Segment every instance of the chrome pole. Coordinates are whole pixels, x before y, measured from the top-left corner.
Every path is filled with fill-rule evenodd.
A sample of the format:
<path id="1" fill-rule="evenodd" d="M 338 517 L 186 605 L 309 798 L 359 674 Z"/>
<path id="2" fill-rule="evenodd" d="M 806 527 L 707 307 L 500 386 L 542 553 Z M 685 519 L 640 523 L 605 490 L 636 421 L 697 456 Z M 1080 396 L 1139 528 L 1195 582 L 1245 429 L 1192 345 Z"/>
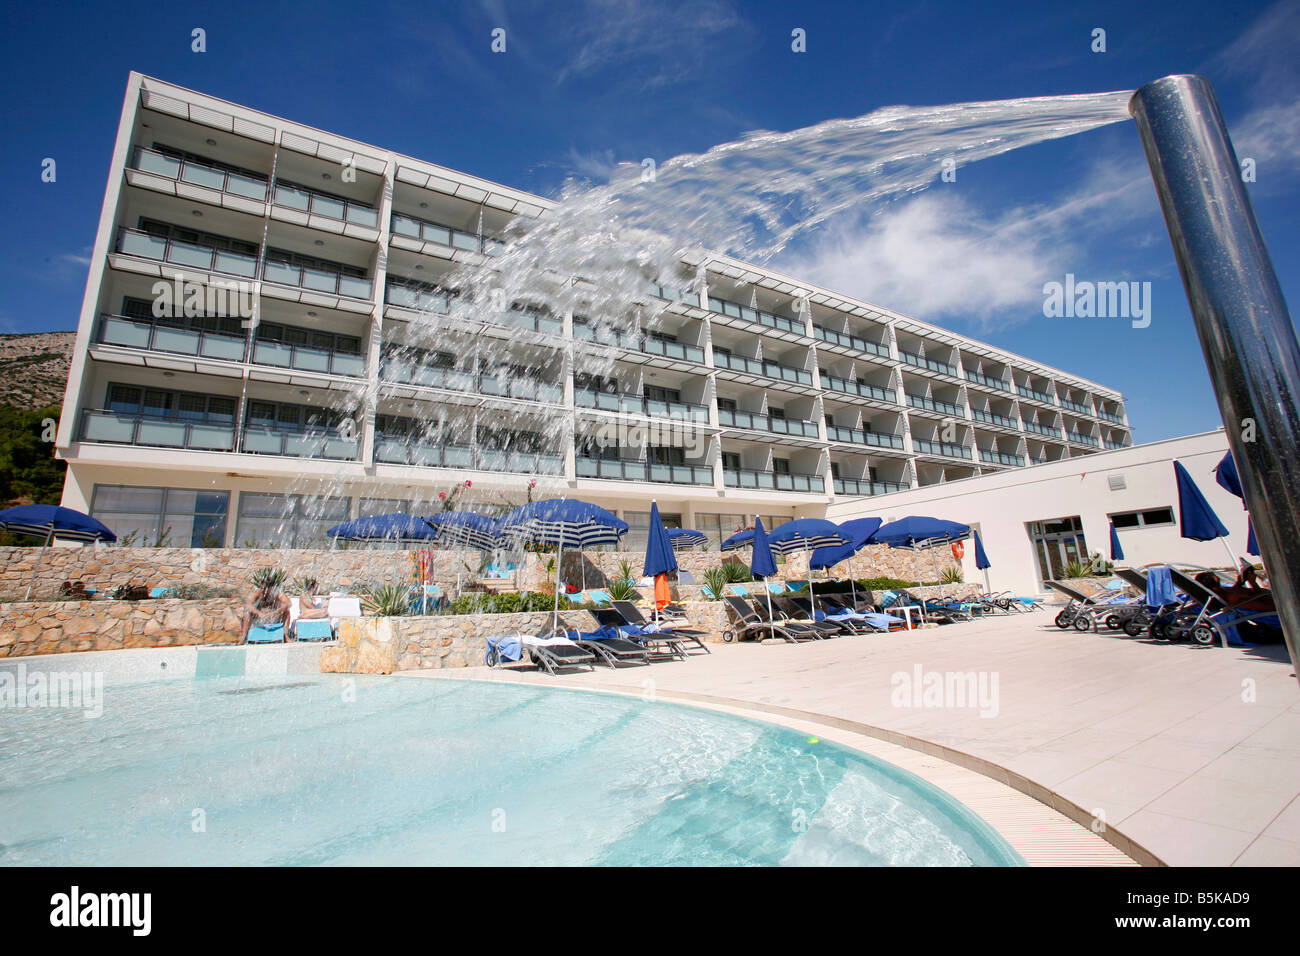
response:
<path id="1" fill-rule="evenodd" d="M 1139 89 L 1130 102 L 1153 176 L 1244 492 L 1270 579 L 1291 659 L 1300 676 L 1300 490 L 1295 481 L 1300 472 L 1300 349 L 1285 301 L 1243 182 L 1240 167 L 1210 82 L 1199 75 L 1178 75 L 1161 78 Z"/>

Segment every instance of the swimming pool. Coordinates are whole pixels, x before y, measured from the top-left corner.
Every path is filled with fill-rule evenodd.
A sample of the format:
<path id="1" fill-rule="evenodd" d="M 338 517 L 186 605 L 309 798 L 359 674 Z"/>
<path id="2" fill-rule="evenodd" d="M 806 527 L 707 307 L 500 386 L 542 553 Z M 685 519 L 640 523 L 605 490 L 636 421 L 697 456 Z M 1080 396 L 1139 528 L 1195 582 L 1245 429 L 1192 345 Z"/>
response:
<path id="1" fill-rule="evenodd" d="M 254 865 L 351 864 L 576 865 L 1017 865 L 1023 861 L 983 821 L 930 785 L 886 763 L 781 727 L 686 706 L 599 694 L 492 682 L 290 676 L 177 680 L 107 688 L 102 718 L 88 719 L 74 710 L 0 710 L 0 865 Z"/>

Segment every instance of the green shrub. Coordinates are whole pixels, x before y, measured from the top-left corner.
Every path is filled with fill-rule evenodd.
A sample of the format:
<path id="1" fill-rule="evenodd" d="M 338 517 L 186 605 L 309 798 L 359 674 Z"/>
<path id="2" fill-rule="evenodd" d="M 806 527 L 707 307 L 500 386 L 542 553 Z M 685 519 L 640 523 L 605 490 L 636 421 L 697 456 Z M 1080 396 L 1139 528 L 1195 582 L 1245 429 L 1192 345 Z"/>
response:
<path id="1" fill-rule="evenodd" d="M 259 589 L 268 585 L 277 589 L 282 587 L 287 577 L 285 569 L 265 567 L 257 570 L 252 576 L 252 582 L 255 588 Z"/>
<path id="2" fill-rule="evenodd" d="M 634 582 L 628 578 L 621 578 L 610 582 L 606 590 L 612 600 L 620 601 L 633 600 L 637 597 Z"/>
<path id="3" fill-rule="evenodd" d="M 941 574 L 940 580 L 942 584 L 963 583 L 963 572 L 961 568 L 954 567 L 950 567 L 943 570 Z"/>
<path id="4" fill-rule="evenodd" d="M 215 586 L 200 583 L 198 584 L 184 584 L 171 587 L 167 596 L 174 599 L 187 600 L 202 600 L 235 596 L 235 592 L 232 588 Z"/>
<path id="5" fill-rule="evenodd" d="M 1088 577 L 1091 573 L 1091 569 L 1090 565 L 1078 560 L 1071 560 L 1065 564 L 1062 570 L 1062 577 L 1066 579 Z"/>
<path id="6" fill-rule="evenodd" d="M 401 616 L 408 614 L 410 599 L 409 588 L 403 585 L 388 584 L 370 590 L 362 595 L 361 603 L 365 611 L 374 617 Z"/>
<path id="7" fill-rule="evenodd" d="M 485 614 L 551 611 L 555 606 L 555 596 L 535 592 L 527 592 L 522 594 L 515 592 L 473 592 L 460 595 L 450 604 L 446 613 L 453 614 Z M 559 607 L 565 608 L 570 606 L 562 594 Z"/>
<path id="8" fill-rule="evenodd" d="M 706 590 L 703 595 L 706 600 L 719 600 L 728 582 L 727 576 L 723 568 L 709 568 L 703 574 L 702 579 Z M 713 593 L 711 598 L 709 592 Z"/>
<path id="9" fill-rule="evenodd" d="M 734 583 L 745 582 L 751 580 L 751 573 L 748 567 L 739 561 L 733 560 L 728 560 L 722 564 L 721 568 L 726 578 L 727 583 Z"/>

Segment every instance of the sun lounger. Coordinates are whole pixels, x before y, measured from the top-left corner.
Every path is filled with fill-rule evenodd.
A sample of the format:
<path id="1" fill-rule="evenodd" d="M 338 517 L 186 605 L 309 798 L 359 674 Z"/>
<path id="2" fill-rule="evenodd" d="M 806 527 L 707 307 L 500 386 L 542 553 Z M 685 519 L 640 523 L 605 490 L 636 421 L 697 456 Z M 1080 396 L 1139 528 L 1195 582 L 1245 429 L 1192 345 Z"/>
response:
<path id="1" fill-rule="evenodd" d="M 488 637 L 485 663 L 490 667 L 495 667 L 505 662 L 520 661 L 526 653 L 530 662 L 554 676 L 559 668 L 584 665 L 593 670 L 596 657 L 593 652 L 579 646 L 569 638 L 561 636 L 543 637 L 519 634 L 511 636 Z"/>
<path id="2" fill-rule="evenodd" d="M 777 637 L 790 643 L 796 643 L 801 640 L 815 639 L 819 636 L 784 626 L 784 624 L 771 622 L 754 610 L 753 606 L 743 598 L 732 596 L 724 596 L 723 600 L 727 607 L 730 627 L 722 633 L 724 642 L 740 641 L 751 638 L 760 642 L 768 638 Z"/>
<path id="3" fill-rule="evenodd" d="M 859 633 L 871 632 L 878 633 L 894 629 L 904 629 L 906 621 L 889 615 L 871 612 L 858 612 L 839 600 L 837 595 L 828 595 L 824 597 L 819 596 L 818 600 L 826 619 L 834 622 L 841 620 L 854 622 L 860 628 Z"/>
<path id="4" fill-rule="evenodd" d="M 282 623 L 273 625 L 257 625 L 250 627 L 245 641 L 250 644 L 285 643 L 285 627 Z"/>
<path id="5" fill-rule="evenodd" d="M 859 627 L 849 620 L 840 621 L 818 620 L 812 611 L 809 598 L 795 598 L 783 597 L 773 599 L 773 606 L 778 609 L 791 621 L 801 623 L 816 629 L 826 638 L 845 634 L 861 633 Z"/>
<path id="6" fill-rule="evenodd" d="M 610 667 L 614 667 L 620 662 L 648 664 L 651 652 L 649 648 L 623 636 L 615 628 L 601 627 L 589 632 L 582 632 L 575 629 L 554 630 L 552 634 L 567 637 L 580 647 L 592 651 Z"/>
<path id="7" fill-rule="evenodd" d="M 631 601 L 615 601 L 612 605 L 614 610 L 621 615 L 628 624 L 653 631 L 668 632 L 686 641 L 692 642 L 707 653 L 712 653 L 701 638 L 708 635 L 704 631 L 680 627 L 676 621 L 649 621 Z"/>
<path id="8" fill-rule="evenodd" d="M 648 628 L 629 623 L 625 617 L 613 607 L 596 609 L 591 612 L 601 627 L 633 641 L 647 649 L 656 659 L 685 659 L 686 653 L 682 645 L 683 637 L 670 629 Z"/>

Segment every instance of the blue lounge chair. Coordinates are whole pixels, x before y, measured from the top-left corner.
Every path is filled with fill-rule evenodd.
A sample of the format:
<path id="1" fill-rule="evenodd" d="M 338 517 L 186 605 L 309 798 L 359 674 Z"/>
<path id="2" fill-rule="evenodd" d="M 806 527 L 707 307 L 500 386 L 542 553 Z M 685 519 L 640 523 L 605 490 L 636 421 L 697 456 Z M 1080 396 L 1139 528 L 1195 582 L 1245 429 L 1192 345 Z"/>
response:
<path id="1" fill-rule="evenodd" d="M 170 594 L 171 589 L 167 587 L 155 587 L 150 589 L 149 596 L 152 599 L 160 599 L 165 598 Z"/>
<path id="2" fill-rule="evenodd" d="M 257 625 L 250 628 L 247 637 L 247 643 L 253 644 L 272 643 L 285 643 L 285 628 L 283 624 L 276 624 L 267 626 Z"/>
<path id="3" fill-rule="evenodd" d="M 322 641 L 333 640 L 335 636 L 330 621 L 325 619 L 300 620 L 295 625 L 295 639 L 299 641 Z"/>

